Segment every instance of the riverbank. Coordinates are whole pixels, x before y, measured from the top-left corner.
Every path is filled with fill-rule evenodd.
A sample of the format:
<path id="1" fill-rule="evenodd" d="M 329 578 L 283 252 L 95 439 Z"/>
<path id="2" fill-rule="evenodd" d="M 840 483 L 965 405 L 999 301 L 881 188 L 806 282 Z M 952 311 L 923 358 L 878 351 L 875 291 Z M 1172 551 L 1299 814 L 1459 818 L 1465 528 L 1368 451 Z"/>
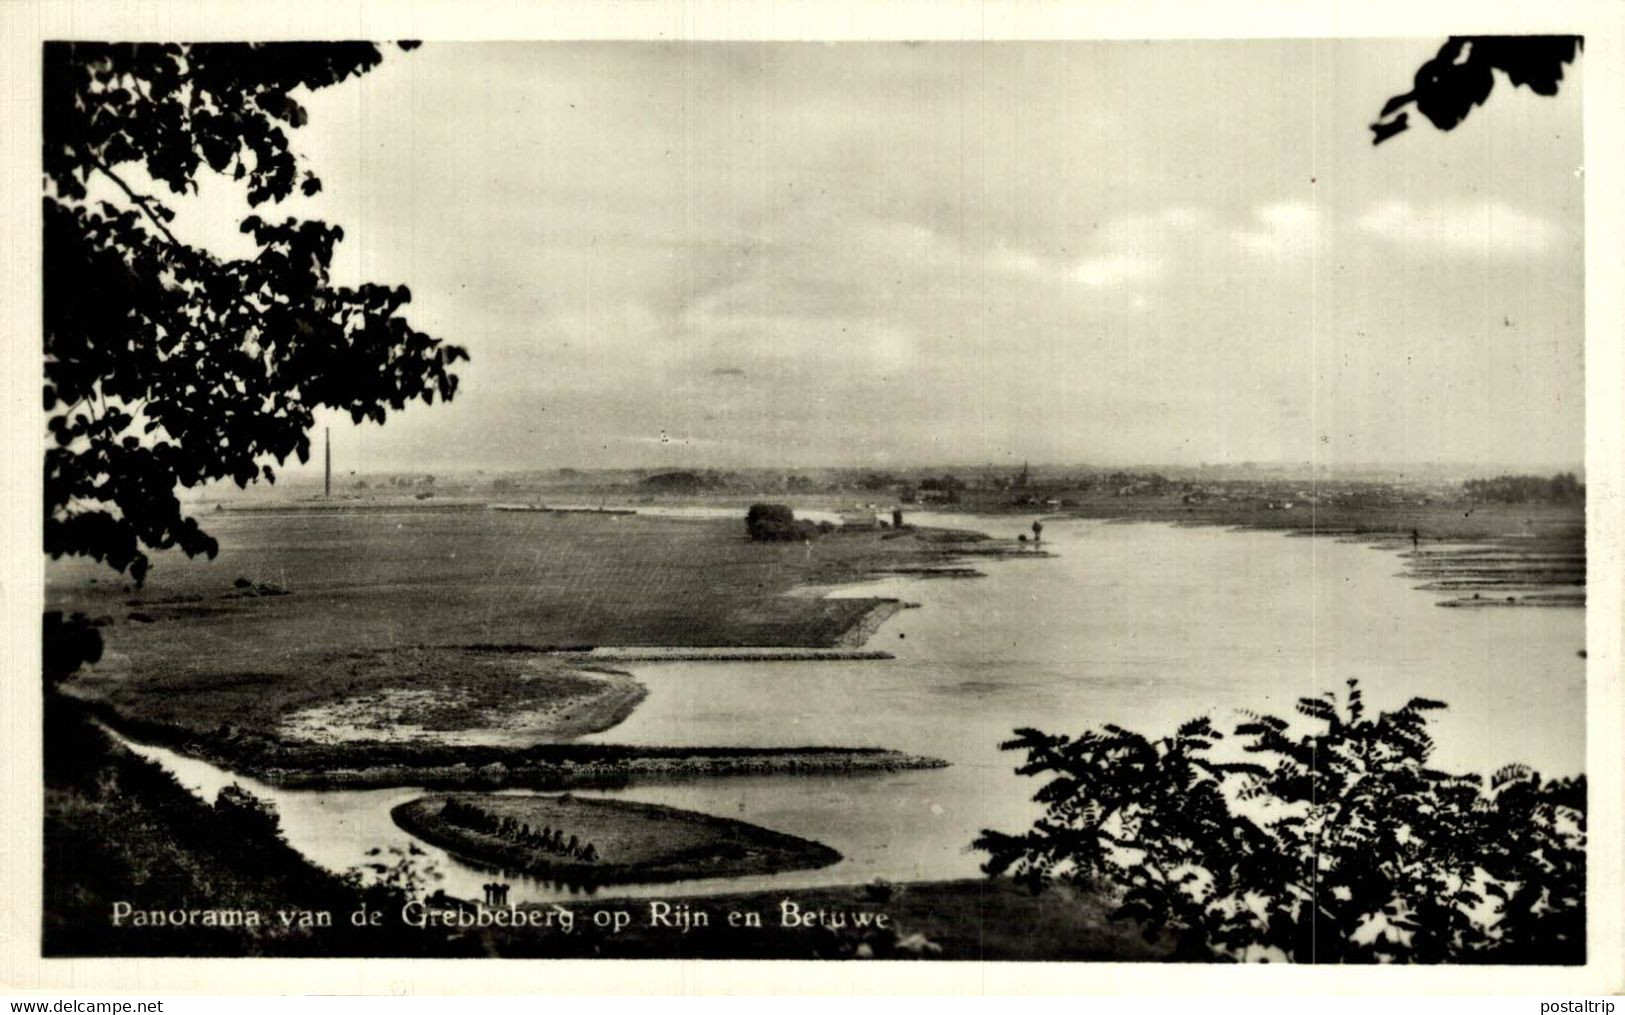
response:
<path id="1" fill-rule="evenodd" d="M 460 794 L 428 796 L 402 803 L 391 810 L 392 820 L 403 829 L 469 863 L 581 886 L 645 883 L 772 873 L 827 866 L 841 860 L 840 853 L 821 844 L 751 824 L 675 808 L 610 799 L 525 795 Z"/>
<path id="2" fill-rule="evenodd" d="M 134 742 L 162 747 L 277 787 L 307 789 L 358 789 L 407 786 L 447 789 L 523 788 L 545 790 L 612 788 L 727 776 L 865 774 L 941 768 L 947 764 L 940 759 L 875 747 L 820 747 L 640 746 L 582 743 L 506 745 L 384 741 L 298 742 L 234 731 L 196 739 L 179 727 L 127 719 L 95 704 L 80 704 L 112 731 Z"/>
<path id="3" fill-rule="evenodd" d="M 306 766 L 263 765 L 241 759 L 212 758 L 203 752 L 187 752 L 269 783 L 292 788 L 359 788 L 410 785 L 438 788 L 488 788 L 575 789 L 616 787 L 732 776 L 851 775 L 946 767 L 945 761 L 881 748 L 790 747 L 786 748 L 651 748 L 587 745 L 518 749 L 501 757 L 437 762 L 431 758 L 375 759 L 351 751 L 330 763 L 313 758 Z"/>
<path id="4" fill-rule="evenodd" d="M 324 928 L 280 921 L 276 913 L 368 905 L 380 910 L 398 908 L 405 899 L 386 888 L 361 889 L 352 879 L 314 866 L 282 839 L 275 819 L 198 799 L 165 770 L 125 749 L 72 703 L 47 697 L 44 721 L 44 851 L 41 955 L 49 957 L 136 956 L 451 956 L 476 954 L 472 942 L 428 938 L 397 925 L 359 931 L 344 921 Z M 134 912 L 172 912 L 178 907 L 264 915 L 256 926 L 187 924 L 139 927 L 114 919 L 115 904 L 123 902 Z"/>
<path id="5" fill-rule="evenodd" d="M 868 610 L 837 638 L 837 647 L 858 656 L 863 648 L 886 621 L 909 607 L 906 603 L 895 599 L 874 600 L 872 607 Z M 870 658 L 876 655 L 890 658 L 889 653 L 874 653 Z"/>

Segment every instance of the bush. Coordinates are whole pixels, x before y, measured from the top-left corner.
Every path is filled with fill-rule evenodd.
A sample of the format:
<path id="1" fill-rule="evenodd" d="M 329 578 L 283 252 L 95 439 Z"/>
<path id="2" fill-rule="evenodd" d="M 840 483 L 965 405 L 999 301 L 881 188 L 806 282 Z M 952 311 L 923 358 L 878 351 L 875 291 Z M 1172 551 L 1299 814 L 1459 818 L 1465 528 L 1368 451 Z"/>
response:
<path id="1" fill-rule="evenodd" d="M 746 526 L 751 539 L 759 541 L 795 541 L 809 539 L 833 528 L 824 529 L 812 521 L 795 519 L 792 509 L 788 505 L 758 503 L 749 507 L 746 518 Z"/>
<path id="2" fill-rule="evenodd" d="M 1528 767 L 1509 764 L 1488 781 L 1430 770 L 1427 713 L 1445 705 L 1422 698 L 1368 720 L 1356 681 L 1345 697 L 1301 698 L 1297 710 L 1322 729 L 1294 738 L 1285 720 L 1252 714 L 1227 745 L 1207 717 L 1192 719 L 1171 736 L 1155 741 L 1113 725 L 1075 739 L 1027 729 L 1001 747 L 1027 752 L 1020 774 L 1054 776 L 1034 797 L 1047 808 L 1033 828 L 1020 836 L 985 830 L 974 844 L 991 855 L 983 869 L 1038 886 L 1056 879 L 1106 890 L 1121 902 L 1113 917 L 1139 920 L 1148 938 L 1173 930 L 1183 957 L 1236 960 L 1581 963 L 1585 962 L 1585 778 L 1544 781 Z"/>
<path id="3" fill-rule="evenodd" d="M 262 836 L 273 839 L 280 839 L 281 832 L 279 815 L 275 805 L 258 797 L 234 783 L 218 790 L 214 808 L 216 812 L 248 836 Z"/>

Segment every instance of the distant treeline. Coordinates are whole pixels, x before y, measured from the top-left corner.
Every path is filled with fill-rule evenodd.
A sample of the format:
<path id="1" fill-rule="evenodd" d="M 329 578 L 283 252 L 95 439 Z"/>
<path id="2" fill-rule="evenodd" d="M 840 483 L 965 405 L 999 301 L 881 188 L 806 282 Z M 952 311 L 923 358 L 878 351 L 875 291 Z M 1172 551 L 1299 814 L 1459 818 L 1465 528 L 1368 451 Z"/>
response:
<path id="1" fill-rule="evenodd" d="M 677 471 L 653 474 L 640 480 L 639 486 L 646 489 L 665 492 L 690 493 L 723 488 L 739 478 L 732 474 L 720 473 L 713 470 L 698 471 Z"/>
<path id="2" fill-rule="evenodd" d="M 1528 475 L 1504 475 L 1492 478 L 1468 480 L 1463 483 L 1464 493 L 1469 499 L 1486 502 L 1511 503 L 1579 503 L 1585 500 L 1585 487 L 1573 473 L 1562 473 L 1547 477 Z"/>

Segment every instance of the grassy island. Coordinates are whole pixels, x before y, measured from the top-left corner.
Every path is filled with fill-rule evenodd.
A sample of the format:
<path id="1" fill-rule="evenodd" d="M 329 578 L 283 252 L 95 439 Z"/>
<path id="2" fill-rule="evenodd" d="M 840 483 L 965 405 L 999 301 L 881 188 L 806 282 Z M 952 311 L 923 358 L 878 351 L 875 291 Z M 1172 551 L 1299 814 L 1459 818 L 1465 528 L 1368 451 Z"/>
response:
<path id="1" fill-rule="evenodd" d="M 422 797 L 396 806 L 390 813 L 397 826 L 468 861 L 571 883 L 594 885 L 740 876 L 828 866 L 840 860 L 840 853 L 821 844 L 742 822 L 668 807 L 620 800 L 537 795 L 461 794 Z"/>

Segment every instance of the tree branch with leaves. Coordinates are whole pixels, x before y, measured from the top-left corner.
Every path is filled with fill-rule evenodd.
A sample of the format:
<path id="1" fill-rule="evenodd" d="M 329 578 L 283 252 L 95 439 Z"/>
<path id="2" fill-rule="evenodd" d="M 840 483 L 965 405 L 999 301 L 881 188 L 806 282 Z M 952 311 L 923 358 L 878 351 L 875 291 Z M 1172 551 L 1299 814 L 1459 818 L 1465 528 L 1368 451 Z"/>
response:
<path id="1" fill-rule="evenodd" d="M 228 478 L 239 485 L 276 479 L 271 461 L 308 460 L 315 411 L 328 409 L 379 422 L 411 401 L 450 400 L 458 388 L 452 365 L 468 357 L 463 349 L 417 330 L 400 313 L 412 296 L 404 285 L 337 286 L 330 271 L 342 228 L 319 221 L 247 215 L 240 226 L 258 250 L 252 257 L 227 258 L 184 242 L 174 233 L 175 210 L 130 182 L 129 168 L 176 195 L 196 194 L 205 169 L 242 185 L 251 208 L 321 191 L 321 180 L 294 156 L 287 131 L 304 126 L 309 116 L 295 96 L 339 84 L 374 69 L 384 57 L 372 43 L 113 44 L 47 43 L 44 55 L 44 401 L 48 435 L 45 457 L 45 549 L 54 557 L 85 554 L 143 582 L 149 566 L 147 551 L 177 547 L 189 555 L 217 553 L 217 542 L 181 510 L 176 490 Z M 113 185 L 112 200 L 93 197 L 93 177 Z"/>

